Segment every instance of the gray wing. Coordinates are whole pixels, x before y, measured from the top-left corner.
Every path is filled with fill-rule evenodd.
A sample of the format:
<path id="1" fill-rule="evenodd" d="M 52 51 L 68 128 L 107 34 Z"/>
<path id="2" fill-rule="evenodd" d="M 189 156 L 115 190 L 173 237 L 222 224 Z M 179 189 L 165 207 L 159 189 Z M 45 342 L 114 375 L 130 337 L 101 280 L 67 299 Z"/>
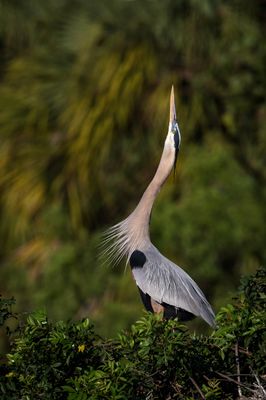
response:
<path id="1" fill-rule="evenodd" d="M 203 318 L 210 326 L 215 326 L 214 320 L 215 316 L 211 307 L 200 288 L 198 286 L 186 272 L 162 255 L 155 246 L 151 245 L 144 252 L 146 259 L 146 261 L 142 268 L 134 268 L 132 272 L 137 284 L 142 291 L 148 294 L 151 298 L 160 303 L 165 303 L 183 309 Z"/>

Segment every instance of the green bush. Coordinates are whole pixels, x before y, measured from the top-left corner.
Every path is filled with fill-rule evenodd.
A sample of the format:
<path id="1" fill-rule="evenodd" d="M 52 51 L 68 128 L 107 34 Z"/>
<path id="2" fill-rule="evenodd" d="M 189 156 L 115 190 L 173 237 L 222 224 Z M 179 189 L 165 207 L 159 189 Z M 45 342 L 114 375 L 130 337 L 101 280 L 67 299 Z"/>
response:
<path id="1" fill-rule="evenodd" d="M 241 394 L 254 398 L 263 398 L 263 376 L 265 372 L 265 316 L 266 270 L 261 268 L 255 275 L 242 280 L 238 296 L 232 303 L 221 309 L 217 316 L 217 329 L 209 336 L 199 335 L 189 332 L 187 328 L 175 320 L 165 321 L 158 316 L 147 314 L 128 331 L 121 333 L 117 339 L 107 340 L 97 336 L 88 318 L 78 323 L 64 322 L 50 323 L 43 313 L 37 313 L 28 317 L 27 324 L 15 340 L 13 347 L 0 380 L 0 393 L 2 399 L 66 399 L 71 400 L 104 399 L 235 399 Z"/>

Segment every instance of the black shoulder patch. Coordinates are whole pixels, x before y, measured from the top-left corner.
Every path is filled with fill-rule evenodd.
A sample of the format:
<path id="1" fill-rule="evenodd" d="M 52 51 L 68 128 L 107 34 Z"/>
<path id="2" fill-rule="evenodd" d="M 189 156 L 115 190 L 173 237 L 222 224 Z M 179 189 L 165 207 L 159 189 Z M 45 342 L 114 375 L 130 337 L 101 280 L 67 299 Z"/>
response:
<path id="1" fill-rule="evenodd" d="M 138 250 L 135 250 L 131 255 L 129 261 L 130 265 L 132 269 L 135 268 L 142 268 L 146 261 L 146 257 L 144 253 Z"/>

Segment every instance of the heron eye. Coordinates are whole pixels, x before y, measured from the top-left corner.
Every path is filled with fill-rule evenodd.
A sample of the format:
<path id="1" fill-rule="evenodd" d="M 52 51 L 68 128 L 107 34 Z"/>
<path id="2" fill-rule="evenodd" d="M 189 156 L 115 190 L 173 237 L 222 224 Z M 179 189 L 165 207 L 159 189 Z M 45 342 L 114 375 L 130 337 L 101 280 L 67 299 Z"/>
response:
<path id="1" fill-rule="evenodd" d="M 172 124 L 172 130 L 171 130 L 174 136 L 174 141 L 176 150 L 177 149 L 179 149 L 181 141 L 181 137 L 178 125 L 176 121 L 175 120 Z"/>
<path id="2" fill-rule="evenodd" d="M 171 130 L 173 134 L 177 131 L 177 125 L 175 121 L 173 122 L 172 123 L 172 129 Z"/>

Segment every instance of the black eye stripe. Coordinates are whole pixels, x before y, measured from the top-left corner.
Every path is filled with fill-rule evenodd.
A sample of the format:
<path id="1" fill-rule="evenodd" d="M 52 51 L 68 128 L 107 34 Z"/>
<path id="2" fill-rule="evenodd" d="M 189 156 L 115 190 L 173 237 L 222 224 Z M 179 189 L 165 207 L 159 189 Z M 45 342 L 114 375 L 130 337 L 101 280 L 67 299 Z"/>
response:
<path id="1" fill-rule="evenodd" d="M 180 145 L 180 140 L 179 133 L 177 132 L 174 133 L 174 138 L 175 148 L 178 149 L 179 149 Z"/>

